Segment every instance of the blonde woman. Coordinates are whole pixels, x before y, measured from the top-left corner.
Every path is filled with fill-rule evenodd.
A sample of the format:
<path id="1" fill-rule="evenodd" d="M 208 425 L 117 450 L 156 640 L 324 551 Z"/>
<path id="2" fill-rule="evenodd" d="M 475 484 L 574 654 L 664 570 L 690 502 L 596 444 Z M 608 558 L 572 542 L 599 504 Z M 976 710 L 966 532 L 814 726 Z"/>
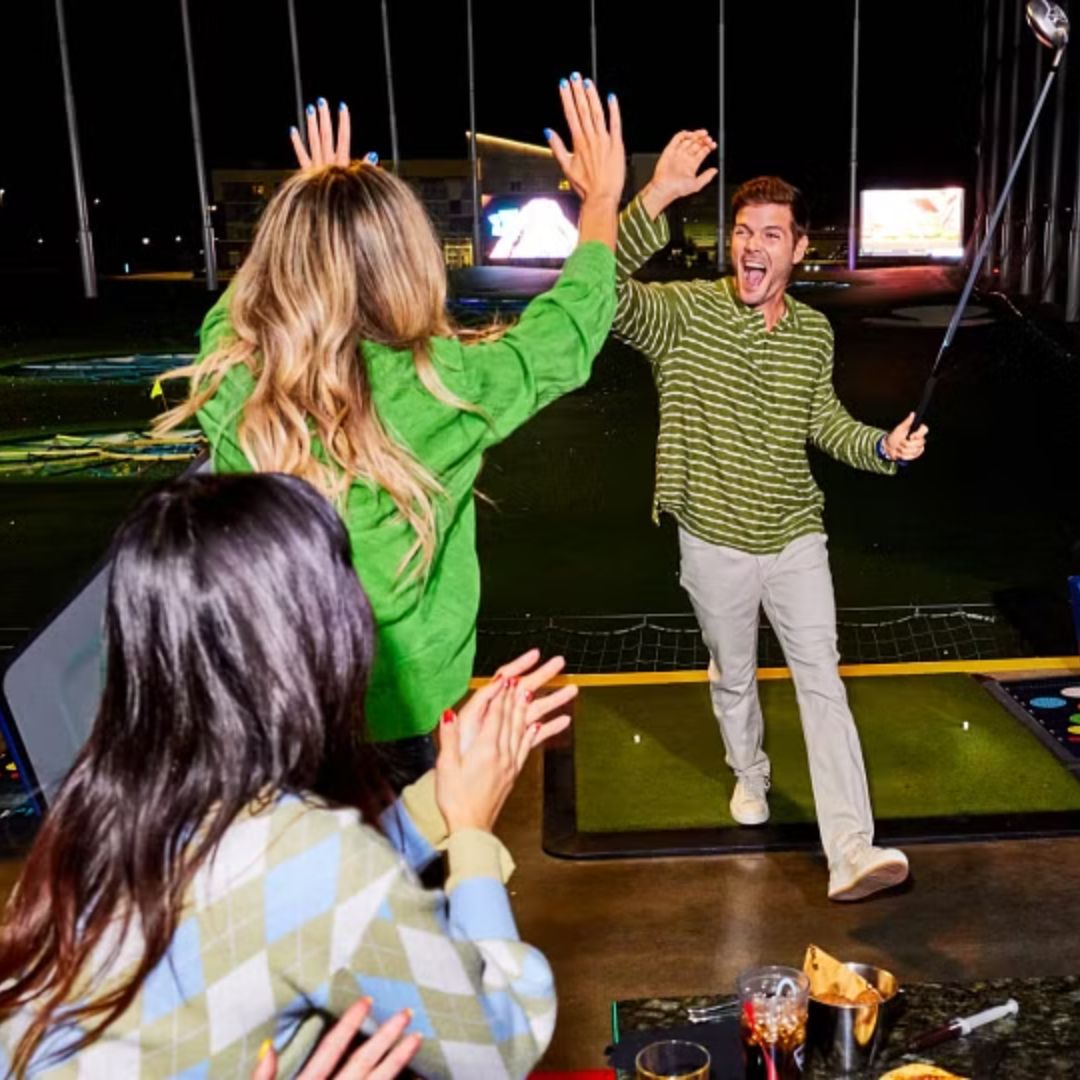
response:
<path id="1" fill-rule="evenodd" d="M 441 253 L 425 210 L 407 185 L 369 161 L 350 161 L 348 112 L 342 106 L 337 141 L 325 100 L 308 112 L 308 151 L 293 132 L 303 170 L 283 185 L 265 210 L 250 255 L 204 322 L 189 398 L 160 419 L 162 431 L 197 418 L 209 439 L 217 472 L 262 470 L 292 473 L 310 481 L 334 501 L 344 516 L 357 557 L 356 567 L 378 624 L 378 648 L 366 703 L 372 735 L 377 741 L 400 740 L 414 759 L 396 779 L 409 780 L 431 765 L 430 735 L 442 713 L 463 698 L 472 669 L 479 598 L 479 567 L 475 544 L 474 486 L 484 452 L 553 400 L 584 383 L 610 328 L 616 303 L 614 250 L 625 167 L 618 102 L 609 95 L 607 114 L 591 81 L 576 74 L 559 85 L 573 153 L 549 130 L 549 143 L 581 200 L 579 242 L 553 288 L 530 303 L 517 324 L 497 339 L 469 343 L 458 336 L 446 313 L 446 276 Z"/>

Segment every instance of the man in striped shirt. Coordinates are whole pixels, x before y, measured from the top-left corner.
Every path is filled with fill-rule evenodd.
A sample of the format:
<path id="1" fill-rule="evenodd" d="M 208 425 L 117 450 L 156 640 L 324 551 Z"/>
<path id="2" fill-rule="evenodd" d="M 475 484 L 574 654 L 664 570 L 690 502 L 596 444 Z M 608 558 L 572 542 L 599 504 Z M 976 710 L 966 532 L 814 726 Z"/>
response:
<path id="1" fill-rule="evenodd" d="M 757 627 L 762 605 L 784 649 L 797 692 L 822 840 L 830 868 L 829 897 L 853 901 L 906 880 L 909 868 L 903 852 L 873 847 L 873 823 L 861 747 L 839 675 L 834 600 L 822 518 L 823 497 L 808 468 L 807 442 L 849 465 L 884 474 L 896 472 L 896 461 L 916 459 L 924 450 L 926 428 L 909 434 L 912 415 L 888 433 L 855 421 L 837 400 L 832 384 L 833 334 L 825 317 L 785 293 L 794 266 L 806 253 L 808 224 L 801 193 L 777 177 L 763 177 L 743 185 L 733 197 L 732 278 L 644 285 L 631 276 L 670 240 L 664 211 L 675 199 L 699 190 L 715 177 L 716 169 L 698 170 L 716 144 L 701 130 L 677 134 L 659 160 L 652 178 L 621 216 L 618 256 L 619 303 L 613 332 L 647 356 L 652 366 L 661 405 L 653 515 L 668 512 L 678 521 L 682 583 L 689 593 L 709 651 L 712 701 L 736 782 L 730 813 L 742 825 L 759 825 L 768 819 L 769 760 L 763 750 L 763 721 L 756 685 Z"/>

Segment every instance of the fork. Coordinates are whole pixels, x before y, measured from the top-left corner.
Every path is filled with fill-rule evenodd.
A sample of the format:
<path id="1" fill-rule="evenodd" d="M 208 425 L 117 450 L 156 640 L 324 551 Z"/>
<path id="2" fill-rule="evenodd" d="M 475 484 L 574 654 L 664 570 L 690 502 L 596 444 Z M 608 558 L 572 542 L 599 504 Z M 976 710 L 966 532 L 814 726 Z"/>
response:
<path id="1" fill-rule="evenodd" d="M 687 1016 L 690 1023 L 705 1023 L 737 1014 L 739 1007 L 738 998 L 712 1005 L 702 1006 L 689 1006 L 687 1010 Z"/>

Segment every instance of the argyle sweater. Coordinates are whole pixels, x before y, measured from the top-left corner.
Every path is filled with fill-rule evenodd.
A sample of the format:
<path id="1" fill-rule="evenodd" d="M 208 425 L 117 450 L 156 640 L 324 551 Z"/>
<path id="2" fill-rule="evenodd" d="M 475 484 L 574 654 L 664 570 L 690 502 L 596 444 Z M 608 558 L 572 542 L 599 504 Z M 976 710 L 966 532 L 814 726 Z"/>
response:
<path id="1" fill-rule="evenodd" d="M 64 1055 L 73 1028 L 53 1029 L 35 1058 L 30 1075 L 57 1080 L 250 1077 L 262 1041 L 272 1039 L 280 1055 L 279 1077 L 293 1076 L 336 1017 L 360 996 L 375 1000 L 365 1033 L 406 1005 L 414 1011 L 410 1029 L 425 1037 L 411 1068 L 425 1077 L 491 1079 L 525 1076 L 549 1043 L 556 1018 L 552 973 L 543 955 L 519 940 L 503 881 L 513 864 L 493 835 L 467 829 L 446 838 L 430 772 L 384 814 L 382 833 L 361 823 L 355 810 L 331 810 L 287 795 L 266 809 L 243 814 L 229 827 L 213 859 L 198 870 L 168 954 L 149 975 L 132 1005 L 104 1037 L 76 1056 Z M 137 932 L 98 949 L 98 964 L 81 993 L 99 991 L 130 966 L 140 947 Z M 436 844 L 447 847 L 450 871 L 446 894 L 421 887 L 414 872 L 433 858 Z M 28 1018 L 25 1012 L 0 1025 L 0 1066 L 2 1071 Z"/>

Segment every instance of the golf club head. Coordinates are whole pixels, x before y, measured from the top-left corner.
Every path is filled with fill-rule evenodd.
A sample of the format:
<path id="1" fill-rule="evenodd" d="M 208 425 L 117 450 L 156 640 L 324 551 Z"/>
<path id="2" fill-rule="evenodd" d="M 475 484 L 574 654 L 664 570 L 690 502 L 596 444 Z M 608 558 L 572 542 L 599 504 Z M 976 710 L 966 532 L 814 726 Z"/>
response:
<path id="1" fill-rule="evenodd" d="M 1041 44 L 1051 49 L 1060 50 L 1067 46 L 1069 35 L 1069 19 L 1064 10 L 1051 0 L 1028 0 L 1026 7 L 1026 17 L 1028 24 Z"/>

